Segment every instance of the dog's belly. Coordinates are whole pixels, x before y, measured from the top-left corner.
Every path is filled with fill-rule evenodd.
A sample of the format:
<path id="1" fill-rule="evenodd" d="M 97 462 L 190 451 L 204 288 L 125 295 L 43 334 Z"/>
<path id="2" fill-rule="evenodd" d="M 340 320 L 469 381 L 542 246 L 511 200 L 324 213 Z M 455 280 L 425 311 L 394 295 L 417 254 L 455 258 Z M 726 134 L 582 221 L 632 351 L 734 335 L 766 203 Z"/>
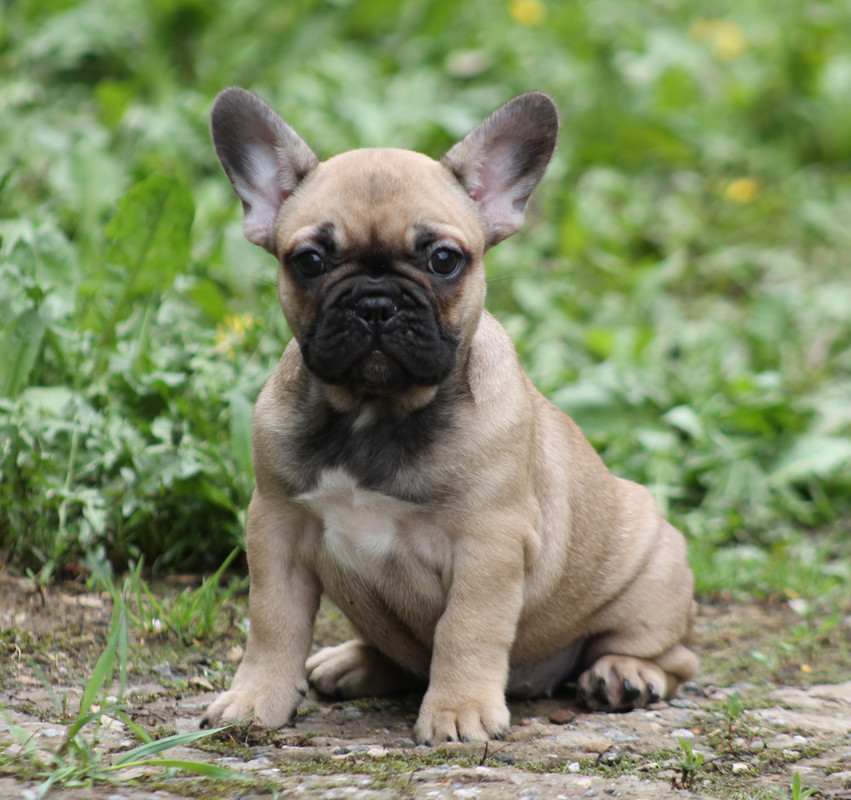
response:
<path id="1" fill-rule="evenodd" d="M 426 619 L 436 619 L 444 607 L 451 564 L 450 540 L 427 513 L 414 504 L 360 487 L 349 472 L 336 467 L 322 473 L 315 489 L 297 497 L 320 521 L 320 539 L 317 555 L 317 566 L 328 593 L 346 612 L 354 606 L 369 603 L 377 594 L 395 617 L 417 627 Z"/>

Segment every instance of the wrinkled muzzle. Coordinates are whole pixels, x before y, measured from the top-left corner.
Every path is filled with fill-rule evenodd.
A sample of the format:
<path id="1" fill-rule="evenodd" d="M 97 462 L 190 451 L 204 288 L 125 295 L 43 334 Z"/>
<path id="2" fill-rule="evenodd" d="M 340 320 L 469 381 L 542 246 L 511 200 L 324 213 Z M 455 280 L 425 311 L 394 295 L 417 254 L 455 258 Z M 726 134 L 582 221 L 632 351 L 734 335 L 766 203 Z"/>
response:
<path id="1" fill-rule="evenodd" d="M 457 342 L 442 327 L 437 309 L 422 287 L 411 281 L 359 275 L 333 286 L 320 301 L 314 318 L 303 330 L 300 344 L 304 360 L 310 370 L 326 383 L 383 392 L 418 386 L 434 386 L 445 380 L 455 363 Z"/>

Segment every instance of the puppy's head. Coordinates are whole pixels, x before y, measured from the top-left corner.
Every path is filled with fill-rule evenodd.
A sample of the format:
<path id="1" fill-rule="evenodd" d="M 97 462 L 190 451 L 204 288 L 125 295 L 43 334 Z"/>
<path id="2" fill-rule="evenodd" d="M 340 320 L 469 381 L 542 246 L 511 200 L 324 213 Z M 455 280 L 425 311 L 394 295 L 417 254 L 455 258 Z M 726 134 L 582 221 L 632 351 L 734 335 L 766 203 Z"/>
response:
<path id="1" fill-rule="evenodd" d="M 481 123 L 438 162 L 415 152 L 391 149 L 369 149 L 347 152 L 320 163 L 314 153 L 268 105 L 246 90 L 231 87 L 218 96 L 213 108 L 212 132 L 217 154 L 243 205 L 245 236 L 277 257 L 280 264 L 278 287 L 280 301 L 309 370 L 324 384 L 339 387 L 352 397 L 424 393 L 420 390 L 442 384 L 464 358 L 482 312 L 485 284 L 482 257 L 487 249 L 520 228 L 527 200 L 545 170 L 557 141 L 558 119 L 554 104 L 545 94 L 531 93 L 515 98 Z"/>

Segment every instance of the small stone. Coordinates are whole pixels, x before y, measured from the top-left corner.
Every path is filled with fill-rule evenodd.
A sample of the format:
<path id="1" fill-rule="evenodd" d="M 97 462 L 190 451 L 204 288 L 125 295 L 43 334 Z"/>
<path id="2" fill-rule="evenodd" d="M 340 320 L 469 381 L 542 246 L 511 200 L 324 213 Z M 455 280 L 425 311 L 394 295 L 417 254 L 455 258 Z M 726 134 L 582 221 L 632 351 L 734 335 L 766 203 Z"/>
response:
<path id="1" fill-rule="evenodd" d="M 561 709 L 549 715 L 549 720 L 552 724 L 561 725 L 569 724 L 575 720 L 577 716 L 575 712 L 569 709 Z"/>
<path id="2" fill-rule="evenodd" d="M 362 719 L 363 713 L 359 708 L 352 706 L 343 709 L 343 718 L 348 721 L 352 721 Z"/>
<path id="3" fill-rule="evenodd" d="M 241 661 L 243 657 L 244 653 L 244 649 L 239 645 L 235 645 L 228 650 L 226 658 L 229 662 L 234 663 Z"/>
<path id="4" fill-rule="evenodd" d="M 827 777 L 823 788 L 830 791 L 839 792 L 851 789 L 851 771 L 834 772 Z"/>
<path id="5" fill-rule="evenodd" d="M 158 664 L 151 667 L 151 670 L 165 679 L 172 679 L 174 676 L 172 670 L 171 665 L 166 662 Z"/>
<path id="6" fill-rule="evenodd" d="M 601 753 L 597 761 L 600 765 L 611 766 L 619 762 L 624 754 L 624 749 L 614 746 Z"/>
<path id="7" fill-rule="evenodd" d="M 567 766 L 567 771 L 571 773 L 579 773 L 581 768 L 579 762 L 570 762 Z"/>
<path id="8" fill-rule="evenodd" d="M 798 736 L 792 736 L 788 734 L 779 734 L 766 743 L 769 750 L 794 751 L 802 750 L 808 743 L 806 738 Z"/>
<path id="9" fill-rule="evenodd" d="M 196 688 L 205 691 L 214 691 L 214 688 L 210 681 L 201 676 L 192 676 L 188 682 L 190 687 Z"/>
<path id="10" fill-rule="evenodd" d="M 736 762 L 732 764 L 731 769 L 733 774 L 744 774 L 750 772 L 751 767 L 748 763 L 742 762 Z"/>
<path id="11" fill-rule="evenodd" d="M 682 728 L 680 728 L 672 731 L 670 735 L 675 738 L 679 738 L 690 739 L 694 738 L 695 734 L 690 730 Z"/>

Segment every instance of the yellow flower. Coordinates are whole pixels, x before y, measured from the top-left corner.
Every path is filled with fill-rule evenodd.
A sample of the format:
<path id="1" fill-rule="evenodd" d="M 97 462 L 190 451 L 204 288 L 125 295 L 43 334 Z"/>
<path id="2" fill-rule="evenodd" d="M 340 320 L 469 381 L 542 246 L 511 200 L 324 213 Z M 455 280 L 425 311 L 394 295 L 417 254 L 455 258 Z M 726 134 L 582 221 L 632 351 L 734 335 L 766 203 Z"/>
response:
<path id="1" fill-rule="evenodd" d="M 239 336 L 243 336 L 249 330 L 254 327 L 255 321 L 252 315 L 246 313 L 233 315 L 227 314 L 224 315 L 224 325 Z"/>
<path id="2" fill-rule="evenodd" d="M 806 664 L 802 664 L 800 667 L 801 671 L 808 674 L 812 672 L 812 668 L 811 666 Z"/>
<path id="3" fill-rule="evenodd" d="M 741 178 L 731 181 L 724 190 L 724 196 L 728 201 L 741 204 L 749 202 L 756 198 L 761 192 L 761 187 L 759 182 L 753 178 Z"/>
<path id="4" fill-rule="evenodd" d="M 545 4 L 540 0 L 509 0 L 508 7 L 509 12 L 516 22 L 525 26 L 536 26 L 541 24 L 546 16 L 547 10 Z"/>
<path id="5" fill-rule="evenodd" d="M 236 354 L 236 345 L 241 344 L 245 338 L 248 331 L 255 327 L 255 318 L 250 314 L 244 313 L 235 315 L 225 314 L 223 318 L 223 324 L 218 326 L 214 342 L 214 349 L 230 358 L 234 358 Z"/>
<path id="6" fill-rule="evenodd" d="M 729 20 L 713 19 L 705 19 L 695 22 L 690 31 L 690 36 L 694 41 L 711 43 L 715 56 L 723 61 L 731 61 L 742 55 L 747 50 L 747 40 L 744 32 L 739 25 Z"/>

